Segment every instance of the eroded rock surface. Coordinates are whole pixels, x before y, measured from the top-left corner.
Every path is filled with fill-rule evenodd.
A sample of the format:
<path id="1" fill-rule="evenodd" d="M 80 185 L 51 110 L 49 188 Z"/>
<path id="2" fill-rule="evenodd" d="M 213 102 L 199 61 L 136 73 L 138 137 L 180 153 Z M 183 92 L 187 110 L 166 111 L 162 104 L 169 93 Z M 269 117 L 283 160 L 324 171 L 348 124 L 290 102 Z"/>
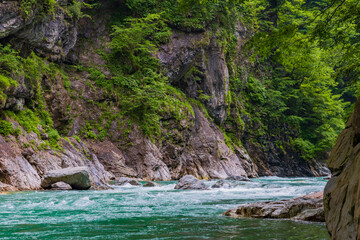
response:
<path id="1" fill-rule="evenodd" d="M 324 193 L 324 198 L 325 216 L 328 230 L 331 236 L 331 239 L 360 239 L 360 179 L 360 143 L 360 100 L 358 98 L 354 111 L 345 128 L 338 138 L 337 142 L 331 152 L 329 160 L 329 166 L 332 175 L 325 188 Z"/>
<path id="2" fill-rule="evenodd" d="M 56 152 L 48 148 L 36 151 L 30 146 L 35 145 L 39 146 L 44 142 L 34 133 L 21 135 L 16 138 L 10 135 L 5 141 L 4 137 L 0 136 L 0 181 L 5 184 L 8 184 L 20 190 L 28 190 L 41 189 L 41 177 L 47 172 L 57 169 L 72 167 L 86 166 L 90 174 L 91 181 L 95 187 L 100 186 L 106 186 L 112 174 L 106 171 L 94 153 L 89 150 L 85 143 L 79 142 L 73 138 L 69 138 L 70 142 L 64 140 L 60 140 L 64 150 L 60 152 Z"/>
<path id="3" fill-rule="evenodd" d="M 225 216 L 238 217 L 267 218 L 281 219 L 288 218 L 296 220 L 301 220 L 319 222 L 325 222 L 323 203 L 323 192 L 318 193 L 314 193 L 299 197 L 290 200 L 274 201 L 269 201 L 246 204 L 230 210 L 224 213 Z"/>
<path id="4" fill-rule="evenodd" d="M 73 168 L 67 168 L 54 170 L 47 172 L 46 172 L 41 181 L 41 187 L 45 189 L 48 189 L 52 187 L 52 184 L 59 182 L 64 182 L 68 184 L 72 187 L 72 189 L 82 190 L 86 190 L 90 188 L 91 187 L 91 183 L 89 171 L 87 167 L 75 167 Z"/>

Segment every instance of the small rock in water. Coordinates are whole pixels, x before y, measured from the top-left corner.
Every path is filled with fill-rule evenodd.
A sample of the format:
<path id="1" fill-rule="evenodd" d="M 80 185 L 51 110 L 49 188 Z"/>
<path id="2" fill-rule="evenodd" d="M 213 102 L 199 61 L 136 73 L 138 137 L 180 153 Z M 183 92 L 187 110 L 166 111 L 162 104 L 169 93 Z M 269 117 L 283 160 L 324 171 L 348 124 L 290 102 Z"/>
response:
<path id="1" fill-rule="evenodd" d="M 58 182 L 51 185 L 51 190 L 72 190 L 72 187 L 68 184 L 64 182 Z"/>
<path id="2" fill-rule="evenodd" d="M 229 177 L 228 177 L 224 180 L 242 181 L 251 181 L 249 178 L 241 176 L 231 176 Z"/>
<path id="3" fill-rule="evenodd" d="M 189 189 L 198 190 L 207 190 L 209 189 L 204 183 L 193 176 L 191 175 L 186 175 L 180 179 L 178 183 L 175 187 L 175 189 L 181 189 L 185 190 Z"/>
<path id="4" fill-rule="evenodd" d="M 142 186 L 147 187 L 154 187 L 161 186 L 159 184 L 149 181 L 147 183 Z"/>
<path id="5" fill-rule="evenodd" d="M 131 178 L 124 177 L 120 177 L 117 183 L 115 184 L 121 186 L 126 184 L 129 183 L 131 185 L 135 186 L 139 186 L 143 185 L 136 180 Z"/>
<path id="6" fill-rule="evenodd" d="M 226 181 L 222 179 L 222 180 L 217 181 L 214 185 L 211 186 L 211 188 L 223 188 L 228 189 L 233 188 L 237 185 L 236 184 L 229 182 Z"/>

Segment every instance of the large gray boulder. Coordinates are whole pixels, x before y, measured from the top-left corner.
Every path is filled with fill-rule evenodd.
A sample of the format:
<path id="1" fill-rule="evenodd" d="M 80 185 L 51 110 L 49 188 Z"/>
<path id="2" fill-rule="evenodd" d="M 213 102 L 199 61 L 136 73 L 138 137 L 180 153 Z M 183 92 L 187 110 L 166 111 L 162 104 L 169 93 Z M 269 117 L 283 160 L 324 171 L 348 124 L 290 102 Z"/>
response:
<path id="1" fill-rule="evenodd" d="M 236 217 L 266 218 L 283 219 L 289 218 L 289 219 L 309 221 L 318 222 L 325 222 L 324 210 L 323 205 L 323 192 L 318 192 L 295 198 L 290 200 L 272 201 L 261 202 L 246 204 L 233 209 L 231 209 L 224 213 L 225 216 Z"/>
<path id="2" fill-rule="evenodd" d="M 90 188 L 91 187 L 91 183 L 89 171 L 87 167 L 75 167 L 71 168 L 68 168 L 53 170 L 46 173 L 45 174 L 42 179 L 41 183 L 41 187 L 45 189 L 47 189 L 51 188 L 51 185 L 58 182 L 63 182 L 69 184 L 72 188 L 73 189 L 82 190 L 86 190 Z"/>
<path id="3" fill-rule="evenodd" d="M 178 183 L 175 187 L 175 189 L 190 190 L 207 190 L 209 189 L 204 183 L 193 176 L 191 175 L 186 175 L 180 179 Z"/>

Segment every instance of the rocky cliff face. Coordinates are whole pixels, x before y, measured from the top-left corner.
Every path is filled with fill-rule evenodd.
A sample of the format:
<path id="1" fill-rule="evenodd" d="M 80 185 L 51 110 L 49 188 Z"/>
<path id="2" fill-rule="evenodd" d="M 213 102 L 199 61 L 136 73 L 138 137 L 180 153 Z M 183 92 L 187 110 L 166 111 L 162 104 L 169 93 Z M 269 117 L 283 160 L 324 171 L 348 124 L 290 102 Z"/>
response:
<path id="1" fill-rule="evenodd" d="M 226 137 L 219 127 L 226 119 L 229 108 L 229 71 L 223 50 L 218 44 L 215 36 L 205 33 L 189 33 L 174 30 L 169 43 L 162 46 L 161 50 L 156 53 L 171 84 L 182 90 L 188 98 L 195 99 L 204 105 L 204 109 L 196 103 L 192 103 L 193 113 L 179 123 L 165 117 L 162 121 L 162 138 L 151 139 L 143 134 L 136 124 L 128 124 L 128 118 L 121 116 L 110 121 L 106 117 L 107 111 L 116 114 L 120 111 L 115 101 L 92 83 L 91 75 L 86 70 L 70 68 L 68 64 L 81 65 L 85 68 L 95 66 L 102 70 L 105 78 L 109 78 L 110 72 L 106 67 L 105 62 L 96 50 L 101 48 L 107 50 L 109 35 L 104 14 L 78 20 L 62 7 L 73 3 L 69 1 L 59 1 L 60 7 L 55 8 L 51 15 L 41 16 L 39 8 L 33 5 L 26 16 L 22 15 L 19 1 L 0 2 L 0 42 L 4 44 L 10 43 L 25 55 L 31 50 L 43 57 L 61 64 L 69 77 L 70 86 L 64 87 L 64 79 L 60 76 L 42 76 L 41 89 L 47 109 L 50 113 L 56 128 L 69 138 L 60 140 L 61 150 L 52 150 L 44 146 L 45 137 L 24 131 L 18 136 L 0 137 L 0 182 L 22 189 L 40 189 L 40 179 L 46 171 L 61 168 L 80 166 L 88 166 L 95 186 L 103 184 L 111 178 L 124 176 L 141 178 L 147 180 L 163 180 L 178 179 L 187 174 L 204 179 L 238 176 L 258 177 L 260 175 L 280 175 L 284 176 L 319 175 L 318 167 L 314 164 L 283 161 L 281 155 L 276 159 L 276 163 L 260 152 L 264 149 L 244 145 L 248 151 L 243 146 L 233 146 L 227 143 Z M 19 111 L 25 109 L 34 99 L 37 91 L 27 82 L 32 79 L 19 78 L 17 87 L 7 91 L 7 98 L 0 110 Z M 89 139 L 80 141 L 70 137 L 82 133 L 89 122 L 104 122 L 109 124 L 109 134 L 103 141 Z M 239 45 L 243 44 L 245 31 L 238 31 Z M 9 119 L 15 127 L 19 125 L 14 121 Z M 98 135 L 98 129 L 92 129 Z M 278 155 L 275 149 L 273 156 Z M 298 170 L 290 172 L 290 168 Z"/>
<path id="2" fill-rule="evenodd" d="M 345 128 L 338 138 L 337 142 L 330 155 L 329 166 L 332 176 L 326 186 L 324 193 L 324 198 L 325 216 L 328 230 L 331 236 L 331 239 L 360 239 L 360 205 L 359 207 L 360 190 L 359 180 L 360 164 L 360 99 L 358 99 L 354 111 Z"/>

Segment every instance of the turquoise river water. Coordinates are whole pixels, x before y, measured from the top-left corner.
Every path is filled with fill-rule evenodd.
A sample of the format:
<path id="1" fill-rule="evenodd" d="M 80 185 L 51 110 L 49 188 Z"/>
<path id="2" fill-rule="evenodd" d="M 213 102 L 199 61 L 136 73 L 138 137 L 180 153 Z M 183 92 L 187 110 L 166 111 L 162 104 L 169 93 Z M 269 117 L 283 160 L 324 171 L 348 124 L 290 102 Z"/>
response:
<path id="1" fill-rule="evenodd" d="M 151 188 L 128 186 L 116 187 L 112 190 L 100 191 L 36 191 L 22 192 L 6 195 L 0 195 L 0 239 L 235 239 L 258 240 L 267 239 L 278 240 L 282 239 L 297 240 L 311 239 L 318 240 L 329 238 L 324 224 L 284 220 L 235 219 L 222 216 L 223 212 L 240 204 L 257 201 L 287 199 L 317 191 L 322 191 L 326 183 L 322 178 L 288 178 L 269 177 L 256 179 L 251 182 L 242 182 L 236 187 L 232 189 L 214 189 L 206 191 L 188 191 L 174 190 L 175 182 L 159 182 L 162 186 Z M 209 181 L 205 183 L 210 186 L 216 181 Z"/>

